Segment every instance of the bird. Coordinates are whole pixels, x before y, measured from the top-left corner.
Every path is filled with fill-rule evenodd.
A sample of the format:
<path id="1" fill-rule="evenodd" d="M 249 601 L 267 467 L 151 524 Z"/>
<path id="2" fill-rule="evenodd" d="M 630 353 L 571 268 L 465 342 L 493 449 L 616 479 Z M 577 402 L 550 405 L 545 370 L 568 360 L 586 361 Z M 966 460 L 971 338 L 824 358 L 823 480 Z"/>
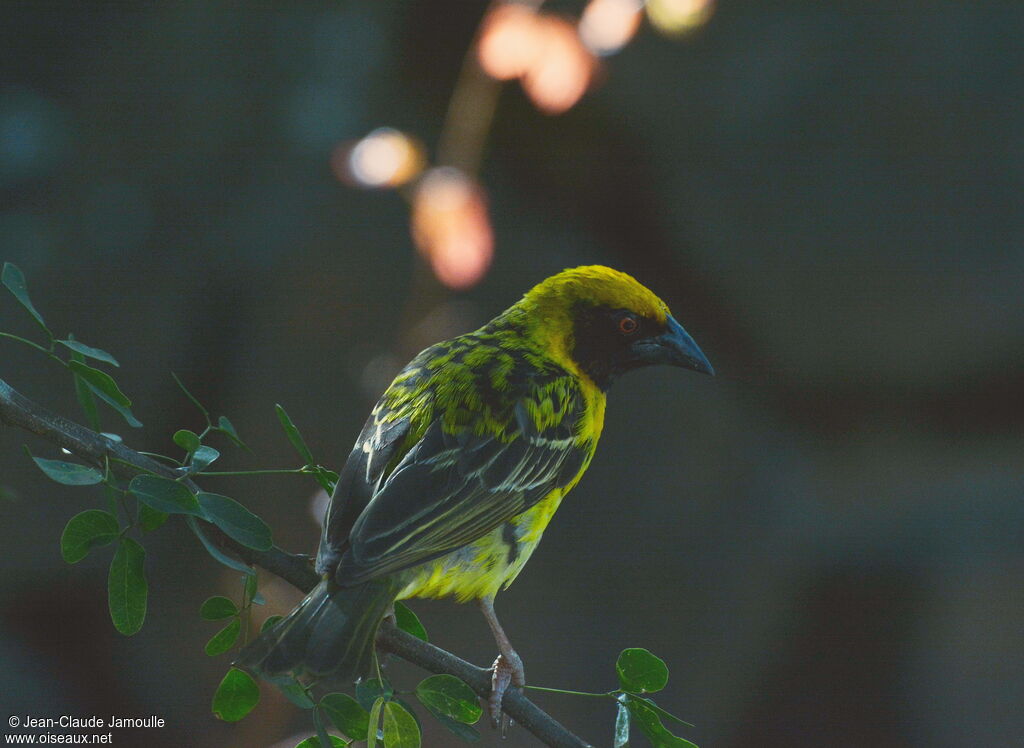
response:
<path id="1" fill-rule="evenodd" d="M 603 428 L 608 388 L 623 374 L 648 365 L 665 364 L 714 375 L 706 356 L 657 295 L 625 272 L 592 264 L 565 270 L 535 285 L 521 299 L 478 330 L 429 346 L 404 367 L 376 403 L 340 473 L 324 519 L 315 567 L 322 580 L 292 612 L 242 650 L 234 664 L 271 679 L 287 675 L 355 681 L 371 674 L 377 629 L 399 599 L 453 597 L 459 602 L 476 601 L 492 632 L 499 653 L 493 664 L 488 710 L 496 726 L 506 690 L 526 683 L 524 665 L 495 614 L 494 599 L 520 574 L 566 494 L 577 484 L 590 464 Z"/>

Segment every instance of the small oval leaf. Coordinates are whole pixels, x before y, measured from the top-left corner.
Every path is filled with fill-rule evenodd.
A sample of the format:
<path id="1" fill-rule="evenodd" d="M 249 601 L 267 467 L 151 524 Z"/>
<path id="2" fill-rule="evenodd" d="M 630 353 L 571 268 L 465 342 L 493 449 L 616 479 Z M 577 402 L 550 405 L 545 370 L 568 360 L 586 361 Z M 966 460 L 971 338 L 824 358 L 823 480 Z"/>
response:
<path id="1" fill-rule="evenodd" d="M 219 451 L 211 447 L 203 445 L 198 447 L 192 455 L 192 459 L 188 470 L 193 473 L 197 473 L 204 470 L 217 459 L 220 455 Z"/>
<path id="2" fill-rule="evenodd" d="M 394 609 L 396 620 L 396 624 L 398 628 L 424 641 L 428 641 L 427 631 L 414 612 L 407 606 L 404 603 L 395 601 Z"/>
<path id="3" fill-rule="evenodd" d="M 47 327 L 40 313 L 36 310 L 29 297 L 27 286 L 23 273 L 16 265 L 6 262 L 0 272 L 0 281 L 15 297 L 18 301 L 32 316 L 51 339 L 52 335 Z"/>
<path id="4" fill-rule="evenodd" d="M 236 617 L 209 640 L 205 646 L 205 653 L 209 656 L 215 656 L 224 653 L 233 647 L 239 636 L 241 628 L 241 623 L 240 619 Z"/>
<path id="5" fill-rule="evenodd" d="M 384 696 L 376 698 L 369 710 L 370 718 L 367 739 L 367 748 L 376 748 L 378 742 L 380 731 L 380 721 L 383 709 L 386 702 Z M 358 684 L 357 686 L 357 697 L 358 695 Z"/>
<path id="6" fill-rule="evenodd" d="M 116 540 L 120 530 L 116 517 L 109 512 L 94 509 L 81 512 L 70 519 L 61 535 L 61 554 L 66 563 L 76 563 L 84 558 L 91 548 L 108 544 Z"/>
<path id="7" fill-rule="evenodd" d="M 189 514 L 202 516 L 203 512 L 196 497 L 182 484 L 164 477 L 152 475 L 138 475 L 132 479 L 129 485 L 129 491 L 141 501 L 155 510 L 170 514 Z"/>
<path id="8" fill-rule="evenodd" d="M 203 546 L 214 559 L 226 566 L 248 575 L 254 575 L 257 573 L 253 569 L 242 562 L 229 556 L 222 551 L 208 539 L 199 524 L 193 516 L 187 516 L 185 519 L 189 527 L 201 542 Z"/>
<path id="9" fill-rule="evenodd" d="M 269 630 L 278 622 L 283 619 L 283 615 L 272 615 L 265 619 L 261 626 L 260 631 L 261 634 Z"/>
<path id="10" fill-rule="evenodd" d="M 479 720 L 482 710 L 477 695 L 465 682 L 454 676 L 446 674 L 439 674 L 427 678 L 420 682 L 416 689 L 416 695 L 420 702 L 432 710 L 466 724 L 473 724 Z"/>
<path id="11" fill-rule="evenodd" d="M 420 729 L 415 719 L 399 702 L 389 701 L 384 705 L 383 734 L 383 740 L 385 748 L 420 748 L 421 742 Z"/>
<path id="12" fill-rule="evenodd" d="M 354 698 L 344 693 L 337 692 L 325 695 L 319 702 L 320 707 L 339 731 L 350 738 L 356 740 L 363 740 L 367 739 L 369 721 L 369 713 Z"/>
<path id="13" fill-rule="evenodd" d="M 633 723 L 638 726 L 640 730 L 655 748 L 698 748 L 694 743 L 672 734 L 662 723 L 657 713 L 642 700 L 628 697 L 625 702 Z"/>
<path id="14" fill-rule="evenodd" d="M 78 341 L 71 339 L 66 340 L 57 340 L 56 342 L 61 344 L 70 349 L 87 357 L 119 367 L 117 360 L 110 354 L 100 349 L 86 345 Z"/>
<path id="15" fill-rule="evenodd" d="M 219 416 L 217 430 L 223 433 L 237 446 L 250 451 L 247 445 L 243 442 L 238 434 L 236 429 L 231 421 L 225 416 Z"/>
<path id="16" fill-rule="evenodd" d="M 108 578 L 108 603 L 112 621 L 116 629 L 121 633 L 130 636 L 141 630 L 146 614 L 148 591 L 148 587 L 144 572 L 145 551 L 142 546 L 130 538 L 122 538 L 110 566 Z"/>
<path id="17" fill-rule="evenodd" d="M 32 459 L 43 472 L 51 479 L 64 485 L 76 486 L 97 484 L 103 481 L 103 475 L 94 468 L 61 460 L 46 459 L 32 456 Z"/>
<path id="18" fill-rule="evenodd" d="M 367 710 L 371 710 L 373 705 L 377 700 L 382 698 L 386 700 L 390 699 L 394 694 L 394 689 L 386 679 L 371 678 L 357 682 L 355 693 L 356 700 Z"/>
<path id="19" fill-rule="evenodd" d="M 248 673 L 236 668 L 231 668 L 223 679 L 214 695 L 212 703 L 212 712 L 219 718 L 228 722 L 237 722 L 246 716 L 257 704 L 259 700 L 259 687 L 252 677 Z"/>
<path id="20" fill-rule="evenodd" d="M 226 496 L 203 492 L 198 495 L 198 500 L 205 518 L 217 526 L 227 535 L 244 546 L 258 550 L 269 550 L 273 544 L 271 530 L 262 520 L 236 501 Z"/>
<path id="21" fill-rule="evenodd" d="M 68 364 L 71 371 L 80 376 L 95 389 L 105 394 L 112 400 L 123 407 L 127 408 L 131 406 L 131 400 L 121 391 L 113 378 L 104 372 L 72 359 Z"/>
<path id="22" fill-rule="evenodd" d="M 307 464 L 312 465 L 314 462 L 312 455 L 298 429 L 294 424 L 285 410 L 280 404 L 276 404 L 275 409 L 279 420 L 290 442 Z"/>
<path id="23" fill-rule="evenodd" d="M 669 672 L 665 662 L 644 648 L 628 648 L 621 652 L 616 663 L 616 669 L 620 684 L 623 690 L 634 693 L 655 692 L 664 688 L 668 680 Z"/>
<path id="24" fill-rule="evenodd" d="M 190 430 L 184 429 L 176 431 L 172 438 L 175 444 L 190 453 L 195 452 L 201 446 L 201 442 L 199 436 Z"/>
<path id="25" fill-rule="evenodd" d="M 213 596 L 204 601 L 200 609 L 200 616 L 206 620 L 220 620 L 228 618 L 235 615 L 239 612 L 236 603 L 229 598 L 222 596 Z"/>

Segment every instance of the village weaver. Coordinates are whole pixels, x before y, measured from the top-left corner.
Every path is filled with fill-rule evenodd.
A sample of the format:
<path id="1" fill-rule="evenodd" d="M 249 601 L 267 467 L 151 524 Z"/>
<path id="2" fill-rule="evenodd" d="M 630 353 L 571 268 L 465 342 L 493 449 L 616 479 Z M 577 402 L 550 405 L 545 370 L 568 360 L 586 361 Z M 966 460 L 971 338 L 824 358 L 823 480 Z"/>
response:
<path id="1" fill-rule="evenodd" d="M 294 611 L 242 651 L 237 663 L 269 678 L 286 673 L 351 680 L 366 676 L 371 669 L 376 631 L 396 600 L 418 597 L 476 600 L 492 631 L 500 654 L 494 662 L 489 712 L 496 723 L 506 687 L 525 685 L 524 666 L 498 621 L 493 607 L 496 594 L 512 583 L 534 551 L 559 504 L 588 468 L 602 431 L 608 387 L 623 373 L 651 364 L 669 364 L 713 375 L 708 359 L 659 298 L 629 275 L 603 266 L 586 266 L 564 271 L 541 282 L 511 307 L 476 331 L 431 346 L 415 357 L 396 377 L 372 411 L 340 474 L 325 519 L 315 567 L 323 579 Z"/>

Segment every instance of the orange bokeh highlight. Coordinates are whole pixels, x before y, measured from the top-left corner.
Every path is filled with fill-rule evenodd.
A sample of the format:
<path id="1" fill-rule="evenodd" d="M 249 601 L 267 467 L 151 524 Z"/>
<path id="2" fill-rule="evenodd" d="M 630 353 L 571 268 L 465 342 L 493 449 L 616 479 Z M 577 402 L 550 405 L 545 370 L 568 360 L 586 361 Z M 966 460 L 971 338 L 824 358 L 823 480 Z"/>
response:
<path id="1" fill-rule="evenodd" d="M 571 108 L 582 96 L 590 85 L 596 66 L 595 56 L 583 43 L 573 24 L 557 16 L 538 13 L 526 6 L 516 3 L 498 5 L 484 21 L 477 47 L 477 56 L 482 69 L 496 80 L 508 80 L 519 78 L 526 93 L 539 110 L 551 114 L 559 114 Z"/>
<path id="2" fill-rule="evenodd" d="M 494 8 L 483 22 L 477 46 L 477 56 L 482 69 L 489 75 L 498 80 L 510 80 L 523 76 L 540 52 L 541 39 L 538 33 L 538 15 L 533 9 L 519 3 L 505 3 Z"/>
<path id="3" fill-rule="evenodd" d="M 424 149 L 420 143 L 410 136 L 391 128 L 378 128 L 359 141 L 342 144 L 332 153 L 331 166 L 337 177 L 347 183 L 366 188 L 385 188 L 401 186 L 415 177 L 422 171 L 425 161 Z"/>
<path id="4" fill-rule="evenodd" d="M 635 34 L 639 26 L 643 7 L 641 0 L 591 0 L 581 16 L 578 29 L 580 38 L 584 45 L 596 55 L 604 56 L 616 53 L 629 42 Z"/>
<path id="5" fill-rule="evenodd" d="M 439 281 L 450 288 L 463 289 L 473 286 L 484 276 L 492 261 L 494 248 L 494 238 L 483 190 L 477 182 L 453 167 L 438 167 L 428 171 L 417 185 L 412 205 L 411 232 L 416 246 L 427 260 Z"/>

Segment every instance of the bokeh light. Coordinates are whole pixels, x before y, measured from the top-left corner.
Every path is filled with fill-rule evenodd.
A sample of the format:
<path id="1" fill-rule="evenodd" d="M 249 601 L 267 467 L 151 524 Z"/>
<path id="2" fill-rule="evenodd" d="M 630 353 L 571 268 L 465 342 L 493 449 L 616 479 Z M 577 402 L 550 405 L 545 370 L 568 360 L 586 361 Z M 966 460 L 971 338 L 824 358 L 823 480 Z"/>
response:
<path id="1" fill-rule="evenodd" d="M 559 114 L 569 109 L 583 96 L 590 84 L 595 68 L 596 60 L 580 39 L 574 25 L 561 18 L 549 15 L 541 15 L 538 19 L 541 42 L 540 51 L 522 78 L 523 88 L 538 109 L 549 114 Z"/>
<path id="2" fill-rule="evenodd" d="M 477 56 L 483 70 L 497 80 L 520 79 L 524 90 L 540 111 L 550 114 L 559 114 L 571 108 L 585 93 L 592 79 L 596 64 L 594 54 L 582 41 L 574 24 L 558 16 L 536 13 L 533 9 L 517 3 L 498 5 L 484 21 L 477 49 Z M 599 46 L 613 43 L 606 20 L 599 18 L 589 22 L 594 43 Z M 621 28 L 613 35 L 624 44 L 634 31 L 624 34 Z M 631 0 L 601 0 L 618 5 Z"/>
<path id="3" fill-rule="evenodd" d="M 669 35 L 677 35 L 686 33 L 705 23 L 712 13 L 714 5 L 712 0 L 647 0 L 646 11 L 651 24 L 660 31 Z"/>
<path id="4" fill-rule="evenodd" d="M 417 187 L 413 201 L 411 229 L 415 244 L 429 262 L 437 278 L 445 285 L 454 289 L 465 289 L 477 283 L 487 271 L 493 256 L 493 233 L 483 190 L 477 182 L 462 172 L 452 167 L 437 167 L 427 172 Z"/>
<path id="5" fill-rule="evenodd" d="M 347 183 L 370 188 L 384 188 L 401 186 L 417 176 L 422 170 L 425 163 L 424 149 L 420 143 L 408 135 L 390 128 L 379 128 L 357 142 L 341 144 L 335 151 L 331 160 L 332 168 L 339 179 Z"/>
<path id="6" fill-rule="evenodd" d="M 540 52 L 542 37 L 539 27 L 537 15 L 533 9 L 519 3 L 510 3 L 497 6 L 491 11 L 483 23 L 477 47 L 477 56 L 482 69 L 489 75 L 498 80 L 510 80 L 523 76 Z"/>
<path id="7" fill-rule="evenodd" d="M 639 26 L 643 3 L 639 0 L 591 0 L 582 14 L 578 29 L 580 39 L 587 48 L 596 55 L 605 56 L 616 53 L 632 39 Z"/>

